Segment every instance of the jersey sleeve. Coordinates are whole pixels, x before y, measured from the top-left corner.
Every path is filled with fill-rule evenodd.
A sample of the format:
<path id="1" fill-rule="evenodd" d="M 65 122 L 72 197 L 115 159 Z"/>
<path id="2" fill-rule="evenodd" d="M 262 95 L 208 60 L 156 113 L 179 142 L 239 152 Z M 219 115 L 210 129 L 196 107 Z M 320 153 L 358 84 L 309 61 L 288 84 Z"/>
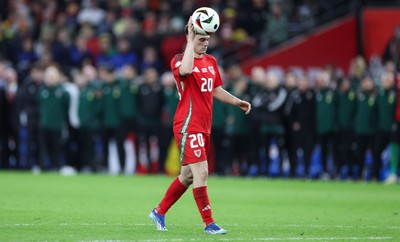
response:
<path id="1" fill-rule="evenodd" d="M 175 55 L 172 59 L 170 63 L 171 70 L 173 73 L 175 77 L 179 77 L 180 76 L 179 72 L 179 68 L 180 68 L 183 55 L 182 54 L 179 54 Z"/>

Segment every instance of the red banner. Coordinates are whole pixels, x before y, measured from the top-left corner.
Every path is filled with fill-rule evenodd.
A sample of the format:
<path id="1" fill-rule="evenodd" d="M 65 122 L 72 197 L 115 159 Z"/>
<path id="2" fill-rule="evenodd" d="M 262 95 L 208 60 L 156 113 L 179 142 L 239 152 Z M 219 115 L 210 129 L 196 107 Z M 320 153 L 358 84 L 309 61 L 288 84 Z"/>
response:
<path id="1" fill-rule="evenodd" d="M 364 53 L 367 60 L 373 55 L 377 55 L 382 57 L 382 55 L 388 42 L 393 36 L 394 28 L 400 24 L 400 9 L 398 8 L 391 9 L 385 8 L 381 9 L 373 8 L 375 9 L 365 9 L 363 12 L 363 33 Z"/>
<path id="2" fill-rule="evenodd" d="M 277 65 L 286 68 L 293 66 L 299 66 L 304 68 L 315 67 L 323 67 L 329 64 L 331 64 L 342 69 L 346 74 L 348 70 L 350 62 L 357 54 L 357 37 L 356 20 L 354 16 L 336 21 L 327 26 L 323 27 L 309 35 L 307 35 L 269 53 L 259 58 L 255 58 L 248 61 L 243 62 L 242 67 L 245 73 L 249 74 L 252 67 L 259 65 L 265 67 L 272 65 Z"/>

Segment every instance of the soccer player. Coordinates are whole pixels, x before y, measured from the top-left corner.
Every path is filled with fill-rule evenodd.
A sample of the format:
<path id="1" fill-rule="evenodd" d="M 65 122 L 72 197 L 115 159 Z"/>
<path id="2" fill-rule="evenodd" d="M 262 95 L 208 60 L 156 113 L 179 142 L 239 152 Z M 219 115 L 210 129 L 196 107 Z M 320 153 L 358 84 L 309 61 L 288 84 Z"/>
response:
<path id="1" fill-rule="evenodd" d="M 162 231 L 166 231 L 165 220 L 165 215 L 169 209 L 185 192 L 192 183 L 193 185 L 193 195 L 202 218 L 205 225 L 205 232 L 208 234 L 225 234 L 227 231 L 218 226 L 214 221 L 212 215 L 212 209 L 209 200 L 207 190 L 207 183 L 208 169 L 207 156 L 209 148 L 212 116 L 213 97 L 225 103 L 237 106 L 248 114 L 251 109 L 251 104 L 230 94 L 221 87 L 222 83 L 216 60 L 213 56 L 205 54 L 209 44 L 210 35 L 196 34 L 190 16 L 185 31 L 187 43 L 184 53 L 176 55 L 171 62 L 171 68 L 174 74 L 176 84 L 180 98 L 174 118 L 173 130 L 176 142 L 180 153 L 181 171 L 179 176 L 172 182 L 160 204 L 151 212 L 149 216 L 156 226 L 157 230 Z"/>

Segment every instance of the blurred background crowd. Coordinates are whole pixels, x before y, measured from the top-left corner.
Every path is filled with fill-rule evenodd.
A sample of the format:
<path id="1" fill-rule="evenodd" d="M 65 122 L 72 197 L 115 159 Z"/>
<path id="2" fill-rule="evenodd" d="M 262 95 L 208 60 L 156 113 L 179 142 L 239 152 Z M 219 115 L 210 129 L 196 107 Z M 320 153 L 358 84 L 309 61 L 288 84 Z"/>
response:
<path id="1" fill-rule="evenodd" d="M 15 169 L 39 171 L 56 170 L 67 167 L 69 172 L 109 172 L 114 165 L 118 166 L 114 173 L 173 173 L 177 170 L 168 168 L 168 162 L 176 156 L 172 132 L 172 122 L 175 108 L 179 100 L 169 62 L 175 54 L 182 52 L 186 42 L 183 30 L 188 18 L 197 7 L 209 6 L 220 12 L 221 28 L 212 36 L 208 52 L 219 60 L 225 88 L 237 96 L 250 102 L 253 107 L 251 114 L 246 116 L 238 109 L 214 101 L 214 107 L 210 172 L 222 175 L 306 177 L 311 178 L 343 178 L 383 180 L 387 177 L 390 159 L 398 159 L 400 138 L 394 139 L 397 128 L 396 124 L 397 90 L 400 50 L 400 27 L 394 30 L 393 36 L 382 53 L 369 59 L 355 55 L 347 70 L 330 65 L 324 65 L 310 70 L 299 67 L 284 68 L 278 65 L 265 67 L 254 65 L 248 74 L 243 71 L 240 64 L 248 58 L 265 54 L 289 40 L 357 9 L 359 1 L 269 0 L 148 0 L 12 0 L 0 0 L 0 169 Z M 392 173 L 397 174 L 397 167 L 392 168 Z"/>

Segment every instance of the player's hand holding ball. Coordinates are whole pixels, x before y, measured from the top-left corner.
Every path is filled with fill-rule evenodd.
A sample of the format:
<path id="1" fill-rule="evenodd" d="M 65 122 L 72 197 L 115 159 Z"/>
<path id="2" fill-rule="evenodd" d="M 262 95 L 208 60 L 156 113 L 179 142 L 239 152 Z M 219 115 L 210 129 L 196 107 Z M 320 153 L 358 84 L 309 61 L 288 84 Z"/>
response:
<path id="1" fill-rule="evenodd" d="M 192 16 L 190 16 L 187 24 L 188 30 L 187 28 L 188 32 L 188 38 L 191 40 L 193 40 L 195 36 L 196 33 L 195 32 L 194 27 L 192 21 Z"/>

